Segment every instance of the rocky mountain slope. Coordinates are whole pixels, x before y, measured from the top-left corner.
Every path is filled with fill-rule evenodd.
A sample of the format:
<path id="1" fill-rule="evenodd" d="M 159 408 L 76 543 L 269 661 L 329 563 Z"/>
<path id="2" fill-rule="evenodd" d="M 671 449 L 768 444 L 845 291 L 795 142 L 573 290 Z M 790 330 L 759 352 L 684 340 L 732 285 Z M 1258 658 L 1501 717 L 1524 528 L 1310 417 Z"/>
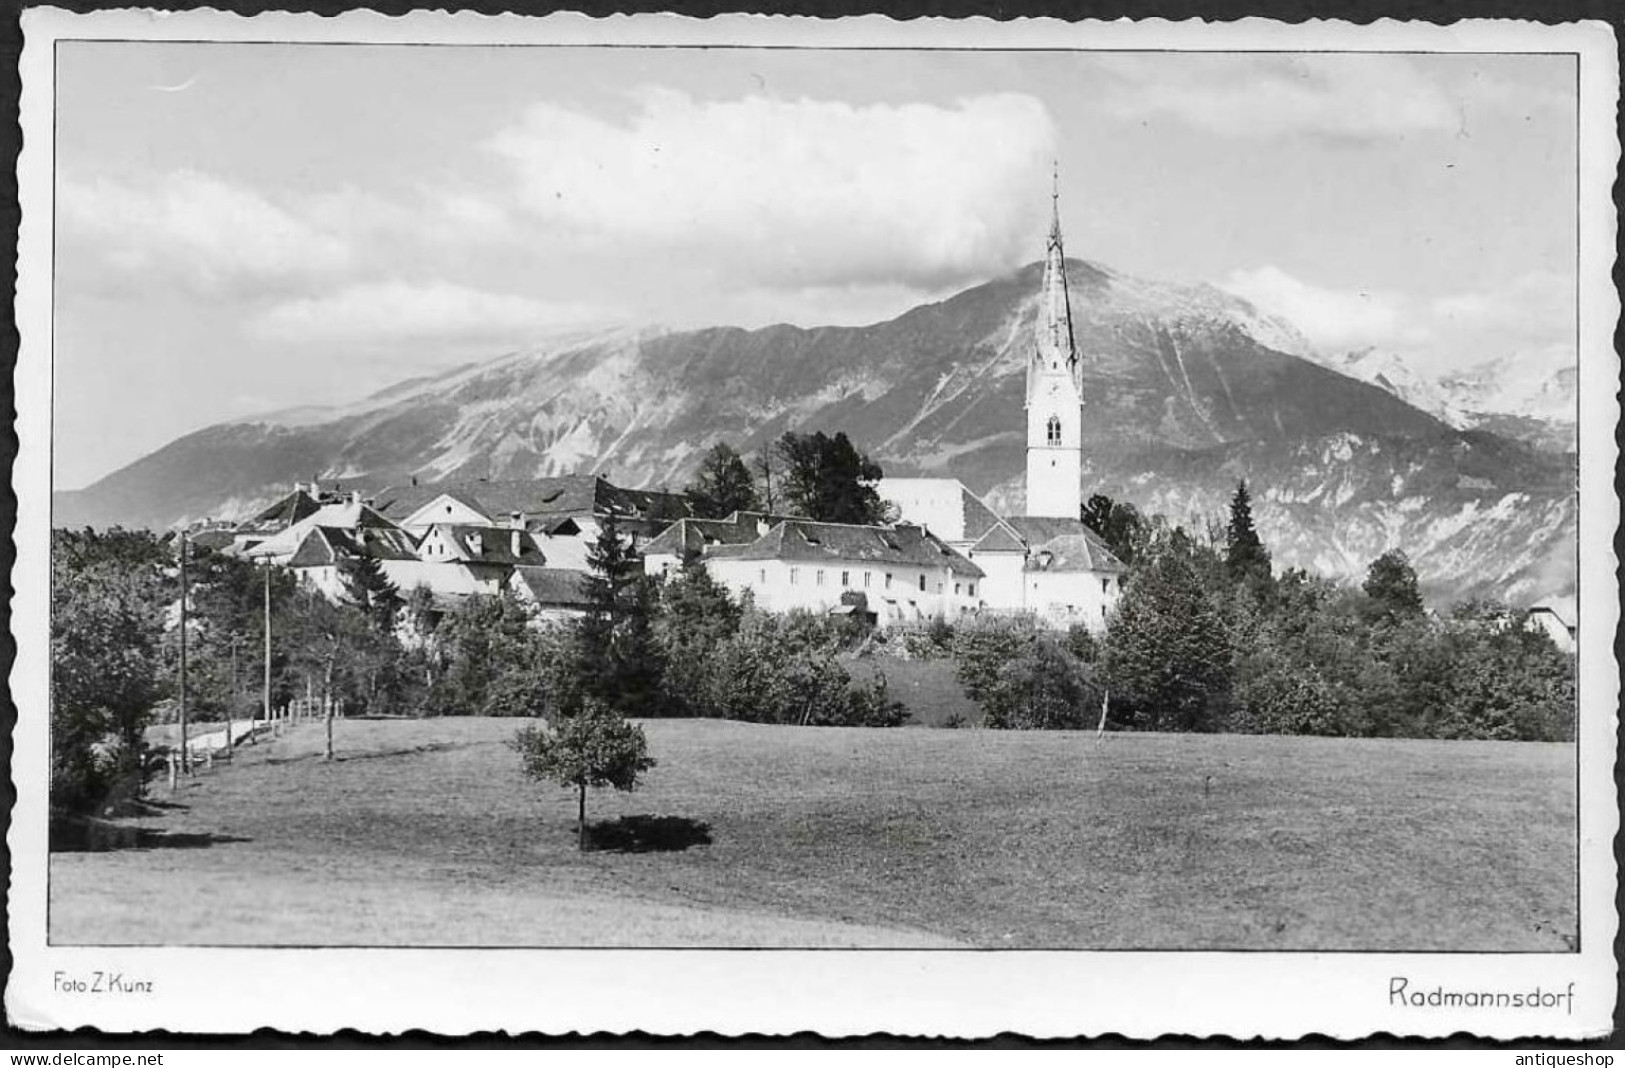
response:
<path id="1" fill-rule="evenodd" d="M 748 455 L 789 429 L 843 429 L 892 474 L 953 475 L 1010 510 L 1019 510 L 1024 456 L 1023 374 L 1041 272 L 1038 264 L 885 322 L 864 327 L 622 331 L 572 339 L 403 384 L 341 409 L 308 409 L 208 428 L 176 441 L 84 490 L 55 495 L 56 525 L 123 523 L 162 526 L 189 519 L 240 514 L 310 476 L 384 482 L 451 477 L 504 477 L 596 471 L 629 486 L 681 488 L 709 444 L 725 439 Z M 1084 355 L 1086 491 L 1101 488 L 1177 518 L 1221 514 L 1237 476 L 1251 482 L 1258 520 L 1279 561 L 1352 577 L 1387 546 L 1404 546 L 1440 595 L 1487 591 L 1521 601 L 1572 588 L 1575 509 L 1570 463 L 1485 433 L 1464 433 L 1381 388 L 1278 350 L 1296 346 L 1293 328 L 1210 286 L 1182 287 L 1133 279 L 1089 262 L 1069 261 L 1077 341 Z"/>

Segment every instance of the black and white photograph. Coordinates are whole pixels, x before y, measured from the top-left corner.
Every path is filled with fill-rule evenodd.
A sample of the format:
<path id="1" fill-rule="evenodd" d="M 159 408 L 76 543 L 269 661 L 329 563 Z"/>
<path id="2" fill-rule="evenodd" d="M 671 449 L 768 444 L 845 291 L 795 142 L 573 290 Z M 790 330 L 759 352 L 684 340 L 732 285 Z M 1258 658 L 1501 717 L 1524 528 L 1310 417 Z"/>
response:
<path id="1" fill-rule="evenodd" d="M 1614 1015 L 1617 664 L 1613 204 L 1618 66 L 1607 26 L 818 21 L 169 14 L 26 12 L 18 306 L 12 954 L 7 1013 L 22 1026 L 197 1030 L 609 1030 L 987 1035 L 1598 1035 Z"/>

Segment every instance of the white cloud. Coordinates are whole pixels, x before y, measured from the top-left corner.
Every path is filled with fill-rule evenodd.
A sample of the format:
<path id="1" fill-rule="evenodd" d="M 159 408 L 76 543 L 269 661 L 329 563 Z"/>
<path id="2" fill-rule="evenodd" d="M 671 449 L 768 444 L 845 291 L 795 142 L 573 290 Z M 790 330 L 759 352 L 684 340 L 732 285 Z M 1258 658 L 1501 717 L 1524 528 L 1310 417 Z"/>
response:
<path id="1" fill-rule="evenodd" d="M 1318 350 L 1337 352 L 1401 342 L 1415 344 L 1426 340 L 1426 330 L 1408 318 L 1404 300 L 1397 294 L 1379 291 L 1353 292 L 1324 288 L 1299 280 L 1274 266 L 1233 272 L 1220 286 L 1245 299 L 1267 313 L 1282 317 L 1295 325 Z"/>
<path id="2" fill-rule="evenodd" d="M 206 295 L 264 286 L 275 286 L 340 274 L 352 264 L 354 250 L 342 236 L 309 223 L 256 192 L 197 171 L 181 170 L 144 181 L 122 182 L 106 178 L 83 182 L 65 179 L 59 184 L 57 204 L 66 247 L 95 261 L 90 266 L 179 283 Z"/>
<path id="3" fill-rule="evenodd" d="M 422 283 L 387 281 L 351 285 L 328 295 L 290 300 L 274 306 L 253 321 L 252 330 L 263 339 L 288 342 L 370 346 L 380 344 L 434 342 L 450 345 L 486 345 L 517 344 L 548 333 L 604 321 L 608 317 L 604 308 L 580 304 L 553 303 L 508 294 L 492 293 L 442 281 Z"/>
<path id="4" fill-rule="evenodd" d="M 1105 103 L 1121 117 L 1167 114 L 1223 136 L 1246 138 L 1311 135 L 1355 141 L 1457 129 L 1460 121 L 1460 105 L 1440 86 L 1402 57 L 1385 55 L 1308 56 L 1250 59 L 1181 57 L 1179 64 L 1132 56 L 1103 57 L 1101 66 L 1116 82 Z"/>
<path id="5" fill-rule="evenodd" d="M 1331 289 L 1302 281 L 1273 266 L 1234 272 L 1221 286 L 1261 309 L 1292 322 L 1322 354 L 1335 355 L 1368 348 L 1384 348 L 1403 354 L 1406 362 L 1429 376 L 1462 371 L 1489 361 L 1514 356 L 1547 377 L 1558 369 L 1576 363 L 1574 279 L 1559 272 L 1533 271 L 1501 283 L 1428 301 L 1409 300 L 1393 292 L 1360 292 Z"/>
<path id="6" fill-rule="evenodd" d="M 728 101 L 699 101 L 674 90 L 646 88 L 636 93 L 636 108 L 623 121 L 609 121 L 559 104 L 537 104 L 520 123 L 498 132 L 485 147 L 513 164 L 523 207 L 548 226 L 583 239 L 617 241 L 629 258 L 650 246 L 693 257 L 696 267 L 728 280 L 796 288 L 869 282 L 929 286 L 981 277 L 1014 266 L 1026 256 L 1047 204 L 1045 186 L 1056 133 L 1044 104 L 1029 96 L 1006 94 L 973 97 L 947 107 L 916 103 L 857 106 L 840 102 L 754 96 Z"/>

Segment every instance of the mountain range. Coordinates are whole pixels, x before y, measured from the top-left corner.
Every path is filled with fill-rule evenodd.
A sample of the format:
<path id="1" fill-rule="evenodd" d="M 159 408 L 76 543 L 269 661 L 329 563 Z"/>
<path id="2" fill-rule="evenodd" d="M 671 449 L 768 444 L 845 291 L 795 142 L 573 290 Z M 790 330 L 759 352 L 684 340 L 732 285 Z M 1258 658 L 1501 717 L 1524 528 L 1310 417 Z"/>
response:
<path id="1" fill-rule="evenodd" d="M 954 476 L 1007 512 L 1021 512 L 1025 445 L 1024 372 L 1043 265 L 1035 264 L 878 324 L 856 327 L 669 330 L 627 329 L 567 338 L 392 387 L 352 404 L 274 413 L 190 433 L 82 490 L 54 494 L 54 525 L 171 525 L 203 518 L 241 516 L 310 477 L 368 485 L 445 478 L 508 478 L 595 471 L 626 487 L 682 488 L 711 444 L 722 439 L 748 456 L 788 430 L 843 430 L 891 474 Z M 1531 444 L 1486 421 L 1444 418 L 1401 384 L 1367 381 L 1358 358 L 1333 367 L 1293 353 L 1309 351 L 1292 325 L 1214 287 L 1147 281 L 1074 259 L 1067 262 L 1076 340 L 1083 358 L 1085 494 L 1099 490 L 1189 525 L 1223 518 L 1237 479 L 1248 479 L 1258 528 L 1279 564 L 1358 581 L 1370 561 L 1392 546 L 1406 549 L 1435 600 L 1484 595 L 1524 604 L 1574 589 L 1577 510 L 1573 454 Z"/>

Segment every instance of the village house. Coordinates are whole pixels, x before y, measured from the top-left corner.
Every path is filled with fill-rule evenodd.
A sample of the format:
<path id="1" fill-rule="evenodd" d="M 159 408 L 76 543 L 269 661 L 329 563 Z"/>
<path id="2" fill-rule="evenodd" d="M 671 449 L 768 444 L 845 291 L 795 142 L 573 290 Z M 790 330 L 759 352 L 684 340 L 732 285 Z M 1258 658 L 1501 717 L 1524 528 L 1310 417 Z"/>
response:
<path id="1" fill-rule="evenodd" d="M 883 626 L 932 618 L 956 618 L 974 608 L 982 572 L 971 562 L 918 525 L 877 526 L 821 523 L 803 519 L 777 518 L 766 529 L 743 543 L 722 536 L 700 547 L 700 556 L 712 577 L 740 599 L 748 594 L 757 606 L 776 613 L 800 609 L 818 613 L 853 614 L 870 617 Z M 646 571 L 658 574 L 672 567 L 673 549 L 683 535 L 673 532 L 672 544 L 650 543 L 658 551 L 644 559 Z M 728 523 L 737 531 L 750 532 L 766 524 L 766 518 L 738 512 Z"/>
<path id="2" fill-rule="evenodd" d="M 1574 653 L 1577 646 L 1577 600 L 1573 595 L 1546 599 L 1534 606 L 1529 612 L 1526 625 L 1546 633 L 1561 652 Z"/>

